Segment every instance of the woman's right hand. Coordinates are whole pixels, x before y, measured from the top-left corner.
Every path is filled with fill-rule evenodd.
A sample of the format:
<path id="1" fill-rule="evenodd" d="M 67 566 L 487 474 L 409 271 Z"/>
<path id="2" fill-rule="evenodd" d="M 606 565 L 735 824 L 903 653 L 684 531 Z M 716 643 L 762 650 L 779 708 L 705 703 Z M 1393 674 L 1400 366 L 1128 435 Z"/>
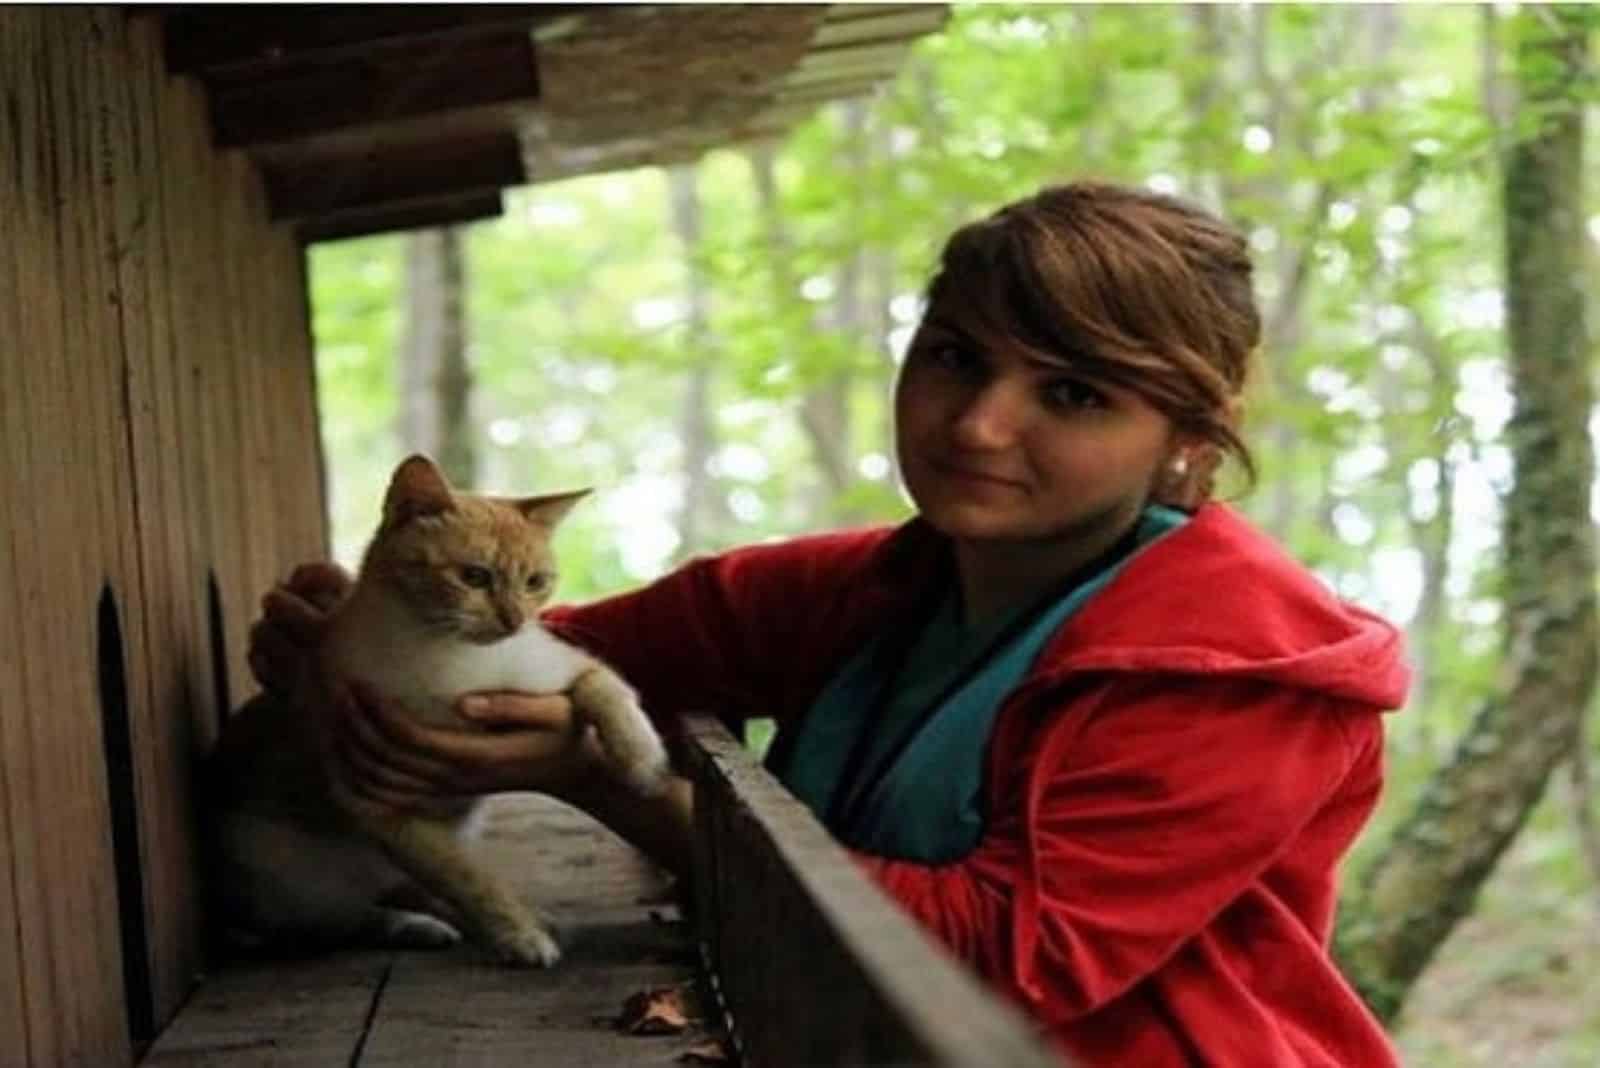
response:
<path id="1" fill-rule="evenodd" d="M 250 632 L 248 660 L 251 671 L 264 689 L 279 693 L 293 693 L 300 684 L 326 629 L 329 614 L 349 593 L 354 580 L 341 566 L 330 562 L 300 564 L 286 580 L 266 593 L 261 600 L 262 616 L 253 625 Z"/>

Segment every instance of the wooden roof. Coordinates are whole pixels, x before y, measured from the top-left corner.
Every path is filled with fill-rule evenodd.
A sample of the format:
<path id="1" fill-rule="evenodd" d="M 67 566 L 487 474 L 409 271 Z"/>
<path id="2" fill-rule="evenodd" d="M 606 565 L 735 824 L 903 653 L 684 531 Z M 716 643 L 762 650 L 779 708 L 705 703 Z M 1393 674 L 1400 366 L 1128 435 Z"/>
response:
<path id="1" fill-rule="evenodd" d="M 380 5 L 169 7 L 161 12 L 169 71 L 198 77 L 207 91 L 215 142 L 247 151 L 262 167 L 274 219 L 293 222 L 307 241 L 480 218 L 500 213 L 500 190 L 510 186 L 626 167 L 690 159 L 717 145 L 775 135 L 823 102 L 864 94 L 894 74 L 912 40 L 943 25 L 943 4 Z"/>

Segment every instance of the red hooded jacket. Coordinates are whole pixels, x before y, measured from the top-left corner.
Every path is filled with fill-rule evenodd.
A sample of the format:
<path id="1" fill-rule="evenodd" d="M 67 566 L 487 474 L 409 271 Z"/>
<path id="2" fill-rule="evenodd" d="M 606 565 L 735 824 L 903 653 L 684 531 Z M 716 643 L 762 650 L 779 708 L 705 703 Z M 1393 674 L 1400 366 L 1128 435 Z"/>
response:
<path id="1" fill-rule="evenodd" d="M 1337 864 L 1375 807 L 1382 779 L 1382 711 L 1400 706 L 1409 680 L 1396 630 L 1381 619 L 1336 599 L 1311 575 L 1226 506 L 1214 504 L 1139 554 L 1054 636 L 1000 711 L 986 753 L 984 838 L 968 858 L 936 867 L 863 856 L 858 859 L 888 893 L 999 990 L 1022 1004 L 1062 1047 L 1087 1064 L 1140 1066 L 1387 1066 L 1398 1062 L 1379 1026 L 1335 968 L 1326 950 L 1333 918 Z M 696 561 L 636 593 L 550 613 L 554 628 L 602 656 L 633 682 L 657 715 L 694 710 L 789 721 L 804 713 L 833 672 L 862 642 L 909 610 L 939 555 L 939 535 L 916 520 L 900 528 L 828 534 L 748 548 Z"/>

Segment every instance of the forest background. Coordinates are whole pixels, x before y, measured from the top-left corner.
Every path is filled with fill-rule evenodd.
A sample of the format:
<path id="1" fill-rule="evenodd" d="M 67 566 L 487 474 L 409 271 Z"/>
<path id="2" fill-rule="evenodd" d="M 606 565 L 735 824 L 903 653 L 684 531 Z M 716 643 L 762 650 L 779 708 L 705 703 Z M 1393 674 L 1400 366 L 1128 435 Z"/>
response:
<path id="1" fill-rule="evenodd" d="M 1600 174 L 1581 165 L 1586 115 L 1596 105 L 1593 9 L 1500 6 L 955 6 L 944 30 L 921 41 L 896 80 L 874 97 L 825 108 L 779 143 L 732 146 L 691 162 L 528 187 L 510 194 L 504 218 L 474 227 L 315 245 L 311 262 L 318 373 L 336 555 L 351 564 L 376 521 L 380 490 L 395 460 L 417 447 L 434 453 L 462 484 L 505 493 L 596 487 L 561 533 L 562 597 L 580 599 L 638 584 L 691 554 L 797 532 L 906 516 L 891 457 L 886 397 L 940 242 L 958 224 L 1052 180 L 1095 175 L 1195 197 L 1246 227 L 1255 253 L 1267 334 L 1247 418 L 1262 477 L 1237 503 L 1337 590 L 1406 626 L 1419 680 L 1406 709 L 1389 720 L 1390 788 L 1347 869 L 1340 957 L 1416 1065 L 1590 1066 L 1600 1062 L 1600 837 L 1586 769 L 1594 753 L 1594 588 L 1590 369 L 1595 353 Z"/>

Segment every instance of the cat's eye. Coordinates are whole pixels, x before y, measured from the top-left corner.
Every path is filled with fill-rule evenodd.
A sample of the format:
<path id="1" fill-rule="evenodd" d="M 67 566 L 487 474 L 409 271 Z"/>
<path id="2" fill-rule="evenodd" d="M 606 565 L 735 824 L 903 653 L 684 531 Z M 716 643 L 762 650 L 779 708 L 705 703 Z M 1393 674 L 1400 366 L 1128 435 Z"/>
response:
<path id="1" fill-rule="evenodd" d="M 490 569 L 475 565 L 465 565 L 459 568 L 459 577 L 463 584 L 473 589 L 489 589 L 493 583 L 493 575 Z"/>
<path id="2" fill-rule="evenodd" d="M 549 588 L 554 579 L 553 575 L 547 572 L 537 572 L 529 575 L 526 583 L 527 589 L 531 592 L 537 593 Z"/>

